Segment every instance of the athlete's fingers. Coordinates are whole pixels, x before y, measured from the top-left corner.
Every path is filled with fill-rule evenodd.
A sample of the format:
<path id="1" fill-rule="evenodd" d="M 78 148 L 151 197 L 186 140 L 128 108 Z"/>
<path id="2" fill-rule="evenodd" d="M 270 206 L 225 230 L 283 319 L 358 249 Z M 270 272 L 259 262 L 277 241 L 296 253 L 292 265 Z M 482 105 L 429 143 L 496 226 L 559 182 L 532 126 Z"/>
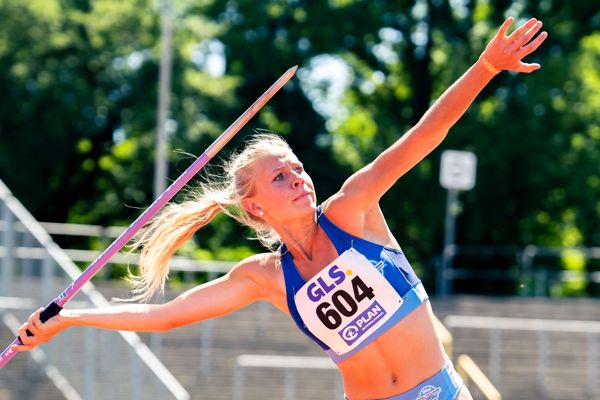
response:
<path id="1" fill-rule="evenodd" d="M 34 330 L 32 332 L 37 338 L 39 342 L 45 342 L 49 340 L 49 337 L 45 331 L 43 327 L 43 323 L 41 320 L 41 312 L 44 310 L 41 308 L 32 315 L 31 323 Z"/>
<path id="2" fill-rule="evenodd" d="M 524 46 L 520 49 L 518 53 L 520 57 L 521 58 L 525 57 L 533 52 L 544 42 L 548 35 L 546 31 L 544 31 L 539 34 L 536 38 L 525 46 Z"/>
<path id="3" fill-rule="evenodd" d="M 544 41 L 548 36 L 546 32 L 543 32 L 536 37 L 543 24 L 535 18 L 532 18 L 517 28 L 510 35 L 504 36 L 514 20 L 511 16 L 502 24 L 493 40 L 488 43 L 482 55 L 482 59 L 489 70 L 494 72 L 504 70 L 530 73 L 542 67 L 536 63 L 523 63 L 521 60 L 526 56 L 535 51 Z"/>
<path id="4" fill-rule="evenodd" d="M 541 68 L 541 65 L 537 63 L 520 63 L 520 65 L 514 71 L 526 73 L 530 73 Z"/>
<path id="5" fill-rule="evenodd" d="M 514 20 L 515 19 L 511 16 L 506 19 L 499 29 L 496 38 L 505 38 L 506 34 L 507 31 L 512 24 Z"/>
<path id="6" fill-rule="evenodd" d="M 534 18 L 529 19 L 529 20 L 519 27 L 508 36 L 507 39 L 510 43 L 515 42 L 538 22 L 538 20 Z"/>
<path id="7" fill-rule="evenodd" d="M 25 323 L 19 328 L 18 332 L 18 336 L 20 340 L 23 345 L 27 345 L 36 340 L 33 336 L 28 336 L 26 332 L 29 326 L 29 323 Z"/>
<path id="8" fill-rule="evenodd" d="M 520 37 L 516 40 L 514 45 L 517 49 L 525 45 L 530 41 L 541 28 L 543 24 L 541 21 L 538 21 Z"/>
<path id="9" fill-rule="evenodd" d="M 36 319 L 39 319 L 39 315 L 43 309 L 42 307 L 35 312 L 31 314 L 29 318 L 27 323 L 29 332 L 39 339 L 40 337 L 39 327 L 36 323 Z M 25 333 L 25 336 L 27 336 L 27 333 Z"/>
<path id="10" fill-rule="evenodd" d="M 39 319 L 34 317 L 31 321 L 31 328 L 30 330 L 39 341 L 43 341 L 45 336 L 43 333 L 41 326 L 42 323 Z"/>
<path id="11" fill-rule="evenodd" d="M 32 345 L 12 345 L 11 348 L 13 351 L 18 352 L 27 351 L 32 349 L 36 346 Z"/>

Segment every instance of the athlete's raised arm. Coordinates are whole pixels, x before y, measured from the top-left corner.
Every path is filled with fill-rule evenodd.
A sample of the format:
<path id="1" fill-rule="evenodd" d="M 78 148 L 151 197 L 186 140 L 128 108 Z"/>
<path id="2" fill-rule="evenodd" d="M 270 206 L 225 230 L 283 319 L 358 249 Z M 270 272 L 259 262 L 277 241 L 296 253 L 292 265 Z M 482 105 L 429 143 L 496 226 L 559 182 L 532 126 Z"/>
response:
<path id="1" fill-rule="evenodd" d="M 224 276 L 196 287 L 180 295 L 176 298 L 164 304 L 126 304 L 102 308 L 82 310 L 63 310 L 56 316 L 43 323 L 39 320 L 41 309 L 32 314 L 27 322 L 20 329 L 18 334 L 24 345 L 13 346 L 16 351 L 29 350 L 42 343 L 46 342 L 62 330 L 74 326 L 89 326 L 114 330 L 139 331 L 165 331 L 229 313 L 257 301 L 268 297 L 268 289 L 257 282 L 256 273 L 265 268 L 263 254 L 246 258 Z M 26 330 L 30 331 L 35 336 L 27 336 Z"/>
<path id="2" fill-rule="evenodd" d="M 504 22 L 493 39 L 488 44 L 480 58 L 437 99 L 416 125 L 391 146 L 383 152 L 372 162 L 351 176 L 345 183 L 339 193 L 345 197 L 346 204 L 359 209 L 370 209 L 394 183 L 440 144 L 450 129 L 465 112 L 481 90 L 487 85 L 494 76 L 502 70 L 529 73 L 540 68 L 540 64 L 527 64 L 522 62 L 523 58 L 537 49 L 548 35 L 544 32 L 532 39 L 541 28 L 542 22 L 532 18 L 507 36 L 506 33 L 513 21 L 512 17 Z"/>

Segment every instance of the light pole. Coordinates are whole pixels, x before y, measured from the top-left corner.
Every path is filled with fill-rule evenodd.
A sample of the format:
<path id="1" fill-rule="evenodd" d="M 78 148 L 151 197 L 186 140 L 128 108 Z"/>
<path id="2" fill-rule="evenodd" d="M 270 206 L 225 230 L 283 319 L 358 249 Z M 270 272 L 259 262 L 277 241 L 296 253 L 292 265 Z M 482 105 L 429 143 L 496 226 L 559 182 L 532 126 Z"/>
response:
<path id="1" fill-rule="evenodd" d="M 475 186 L 476 172 L 476 164 L 477 160 L 474 153 L 462 151 L 448 150 L 442 153 L 441 167 L 440 172 L 440 184 L 448 190 L 447 196 L 446 207 L 445 228 L 442 261 L 438 275 L 437 287 L 438 294 L 443 295 L 451 294 L 452 290 L 450 283 L 452 276 L 451 270 L 456 249 L 455 242 L 456 218 L 459 212 L 459 205 L 458 201 L 459 191 L 471 190 Z"/>
<path id="2" fill-rule="evenodd" d="M 169 116 L 172 64 L 172 13 L 171 0 L 160 0 L 159 8 L 161 23 L 161 38 L 160 43 L 161 51 L 160 56 L 159 79 L 159 90 L 156 135 L 153 198 L 156 199 L 164 192 L 167 185 L 167 171 L 168 163 L 167 150 L 168 146 L 167 141 L 167 123 Z M 151 349 L 155 354 L 159 354 L 162 346 L 162 337 L 159 332 L 154 332 L 151 336 Z"/>
<path id="3" fill-rule="evenodd" d="M 161 30 L 161 50 L 159 76 L 159 91 L 157 121 L 155 157 L 154 180 L 154 198 L 158 197 L 166 188 L 167 172 L 167 123 L 169 116 L 172 64 L 172 29 L 173 15 L 172 11 L 171 0 L 160 0 Z"/>

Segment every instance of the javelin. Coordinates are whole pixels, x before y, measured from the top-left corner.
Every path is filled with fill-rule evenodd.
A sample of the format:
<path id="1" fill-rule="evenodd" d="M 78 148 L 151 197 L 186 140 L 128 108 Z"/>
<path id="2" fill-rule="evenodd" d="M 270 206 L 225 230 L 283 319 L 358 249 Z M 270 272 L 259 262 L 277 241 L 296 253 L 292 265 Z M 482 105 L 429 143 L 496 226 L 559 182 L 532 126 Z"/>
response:
<path id="1" fill-rule="evenodd" d="M 41 313 L 40 320 L 45 322 L 60 312 L 64 306 L 110 259 L 116 253 L 180 190 L 251 118 L 275 95 L 296 72 L 297 65 L 288 70 L 274 83 L 208 147 L 202 155 L 179 176 L 128 228 L 119 235 L 116 240 L 87 267 L 78 278 L 57 297 L 50 302 Z M 10 348 L 14 345 L 23 344 L 18 336 L 0 355 L 0 370 L 17 353 Z M 28 336 L 32 336 L 28 330 Z"/>

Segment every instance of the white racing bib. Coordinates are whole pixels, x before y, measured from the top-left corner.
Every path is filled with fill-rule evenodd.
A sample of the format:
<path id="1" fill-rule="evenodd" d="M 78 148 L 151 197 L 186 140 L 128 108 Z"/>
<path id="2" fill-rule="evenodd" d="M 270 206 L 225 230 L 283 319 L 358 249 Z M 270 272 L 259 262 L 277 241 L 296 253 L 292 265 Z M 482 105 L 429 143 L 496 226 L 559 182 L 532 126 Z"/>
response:
<path id="1" fill-rule="evenodd" d="M 366 257 L 351 247 L 343 253 L 325 268 L 311 279 L 296 293 L 294 298 L 297 309 L 304 323 L 310 332 L 339 355 L 344 354 L 352 350 L 365 340 L 391 317 L 399 309 L 403 302 L 402 298 L 390 284 L 369 261 Z"/>

